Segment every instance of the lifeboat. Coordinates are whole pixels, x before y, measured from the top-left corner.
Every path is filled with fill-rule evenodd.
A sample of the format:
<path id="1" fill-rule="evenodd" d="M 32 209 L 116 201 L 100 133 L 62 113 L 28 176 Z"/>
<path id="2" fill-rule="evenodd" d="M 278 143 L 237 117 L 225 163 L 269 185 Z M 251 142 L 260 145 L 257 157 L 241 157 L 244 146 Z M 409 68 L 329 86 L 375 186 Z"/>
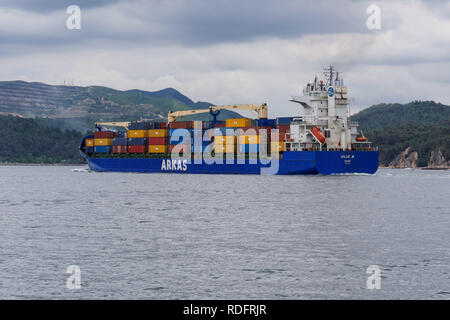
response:
<path id="1" fill-rule="evenodd" d="M 366 142 L 367 140 L 367 139 L 364 135 L 362 131 L 361 130 L 361 135 L 360 137 L 356 137 L 356 141 L 361 142 Z"/>
<path id="2" fill-rule="evenodd" d="M 325 137 L 319 128 L 316 126 L 311 129 L 311 132 L 318 141 L 322 144 L 324 144 L 326 138 Z"/>

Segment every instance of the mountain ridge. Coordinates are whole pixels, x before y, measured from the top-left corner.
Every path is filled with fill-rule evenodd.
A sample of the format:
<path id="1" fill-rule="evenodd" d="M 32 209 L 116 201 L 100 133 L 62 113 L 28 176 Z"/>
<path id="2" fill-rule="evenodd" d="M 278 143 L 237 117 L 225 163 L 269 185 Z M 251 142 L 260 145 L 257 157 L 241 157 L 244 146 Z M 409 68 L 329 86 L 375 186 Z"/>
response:
<path id="1" fill-rule="evenodd" d="M 168 111 L 174 111 L 206 108 L 214 103 L 199 101 L 195 102 L 174 88 L 167 88 L 156 91 L 147 91 L 138 89 L 124 90 L 119 90 L 103 86 L 78 86 L 52 85 L 41 82 L 29 82 L 20 80 L 0 81 L 0 114 L 19 114 L 26 118 L 34 118 L 42 123 L 62 129 L 75 129 L 81 131 L 91 130 L 95 121 L 129 121 L 138 120 L 143 118 L 164 121 Z M 224 109 L 218 117 L 219 119 L 243 117 L 237 113 Z M 209 119 L 209 115 L 205 114 L 195 117 L 200 120 Z"/>

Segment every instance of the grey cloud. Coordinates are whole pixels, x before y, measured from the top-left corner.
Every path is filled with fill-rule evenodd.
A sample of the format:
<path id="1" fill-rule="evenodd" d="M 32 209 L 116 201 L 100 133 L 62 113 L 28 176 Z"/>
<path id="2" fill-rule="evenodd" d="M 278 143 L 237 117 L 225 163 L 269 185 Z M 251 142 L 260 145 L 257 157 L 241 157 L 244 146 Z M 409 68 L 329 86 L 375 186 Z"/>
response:
<path id="1" fill-rule="evenodd" d="M 70 5 L 77 5 L 84 8 L 88 9 L 89 8 L 100 7 L 113 4 L 121 1 L 119 0 L 2 0 L 0 7 L 11 8 L 29 11 L 34 12 L 39 12 L 43 13 L 51 11 L 60 10 L 66 8 Z"/>

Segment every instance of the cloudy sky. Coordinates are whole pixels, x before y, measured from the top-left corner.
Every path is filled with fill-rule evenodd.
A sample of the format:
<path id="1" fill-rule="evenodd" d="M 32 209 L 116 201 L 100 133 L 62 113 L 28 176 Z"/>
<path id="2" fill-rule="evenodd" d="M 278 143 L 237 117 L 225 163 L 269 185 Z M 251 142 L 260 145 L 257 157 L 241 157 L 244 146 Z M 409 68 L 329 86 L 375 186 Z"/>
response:
<path id="1" fill-rule="evenodd" d="M 152 91 L 172 86 L 194 100 L 208 101 L 217 104 L 269 102 L 270 116 L 291 115 L 298 106 L 287 101 L 291 95 L 298 95 L 306 82 L 312 81 L 315 75 L 321 76 L 323 67 L 333 63 L 343 74 L 353 100 L 352 112 L 377 103 L 432 99 L 450 105 L 450 1 L 369 1 L 229 0 L 141 0 L 119 1 L 95 0 L 0 0 L 0 80 L 21 80 L 60 84 L 66 79 L 73 79 L 75 85 L 101 85 L 123 90 L 135 88 Z M 73 3 L 81 8 L 81 30 L 70 30 L 66 27 L 67 7 Z M 372 3 L 381 8 L 381 30 L 369 30 L 365 24 L 370 15 L 365 12 Z"/>

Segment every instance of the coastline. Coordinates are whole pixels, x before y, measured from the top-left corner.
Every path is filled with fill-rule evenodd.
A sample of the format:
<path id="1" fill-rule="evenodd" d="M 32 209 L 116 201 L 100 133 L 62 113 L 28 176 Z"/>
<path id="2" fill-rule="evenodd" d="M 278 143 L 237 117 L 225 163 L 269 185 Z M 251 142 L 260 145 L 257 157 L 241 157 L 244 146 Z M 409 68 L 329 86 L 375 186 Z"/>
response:
<path id="1" fill-rule="evenodd" d="M 87 166 L 87 164 L 85 163 L 55 163 L 57 164 L 53 163 L 0 163 L 0 166 Z"/>

